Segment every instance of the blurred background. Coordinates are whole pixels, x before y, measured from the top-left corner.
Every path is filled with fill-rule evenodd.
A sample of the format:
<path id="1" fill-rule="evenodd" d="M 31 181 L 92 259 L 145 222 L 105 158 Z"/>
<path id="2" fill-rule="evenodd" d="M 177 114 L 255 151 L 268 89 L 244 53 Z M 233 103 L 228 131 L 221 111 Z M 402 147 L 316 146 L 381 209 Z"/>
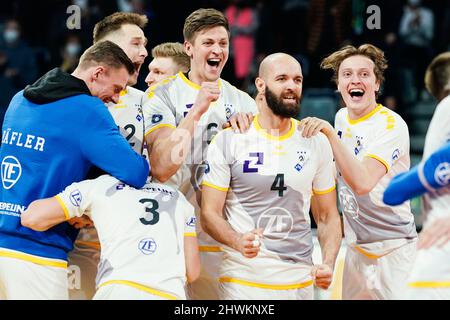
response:
<path id="1" fill-rule="evenodd" d="M 183 42 L 182 31 L 185 18 L 194 10 L 203 7 L 212 7 L 224 12 L 229 19 L 232 36 L 230 58 L 221 77 L 252 95 L 255 91 L 254 78 L 260 61 L 268 54 L 280 51 L 288 53 L 296 57 L 302 65 L 305 80 L 300 117 L 313 115 L 333 122 L 335 113 L 342 103 L 331 80 L 331 73 L 319 70 L 319 63 L 323 57 L 346 44 L 359 45 L 366 42 L 372 43 L 385 51 L 389 65 L 386 75 L 386 80 L 379 102 L 399 113 L 407 121 L 410 130 L 412 163 L 416 164 L 421 158 L 425 135 L 436 104 L 424 89 L 423 79 L 426 66 L 436 54 L 450 50 L 450 1 L 440 0 L 401 0 L 397 1 L 335 0 L 195 0 L 188 1 L 152 0 L 50 0 L 44 1 L 15 0 L 3 3 L 0 7 L 0 117 L 1 121 L 12 96 L 52 68 L 59 67 L 68 72 L 73 71 L 82 52 L 91 44 L 93 27 L 103 17 L 117 11 L 134 12 L 147 15 L 149 22 L 145 32 L 149 42 L 147 48 L 149 52 L 157 44 L 169 41 Z M 71 13 L 66 12 L 69 5 L 78 5 L 81 9 L 80 29 L 69 30 L 66 24 Z M 369 5 L 377 5 L 380 9 L 380 29 L 369 29 L 367 23 L 372 14 L 366 12 Z M 144 81 L 148 71 L 147 66 L 152 58 L 148 57 L 136 87 L 144 91 L 147 87 Z M 414 199 L 412 205 L 420 228 L 420 199 Z"/>

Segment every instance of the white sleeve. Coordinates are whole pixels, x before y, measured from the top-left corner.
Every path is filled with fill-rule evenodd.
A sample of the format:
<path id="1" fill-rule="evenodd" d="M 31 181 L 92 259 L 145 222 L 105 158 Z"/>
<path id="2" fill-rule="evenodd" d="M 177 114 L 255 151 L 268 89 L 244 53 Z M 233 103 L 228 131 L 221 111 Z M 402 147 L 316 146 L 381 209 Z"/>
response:
<path id="1" fill-rule="evenodd" d="M 336 188 L 335 179 L 336 170 L 335 168 L 335 164 L 333 160 L 333 156 L 332 149 L 328 140 L 321 132 L 317 138 L 319 142 L 318 144 L 320 152 L 320 161 L 317 172 L 314 177 L 313 184 L 313 194 L 324 194 L 328 193 L 332 191 Z"/>
<path id="2" fill-rule="evenodd" d="M 170 109 L 170 103 L 169 99 L 167 95 L 167 90 L 163 87 L 157 85 L 157 86 L 149 88 L 144 95 L 142 103 L 142 107 L 144 116 L 145 130 L 145 136 L 157 129 L 161 127 L 167 127 L 176 128 L 176 120 L 174 112 Z"/>
<path id="3" fill-rule="evenodd" d="M 229 156 L 224 153 L 230 150 L 230 145 L 226 145 L 225 142 L 227 134 L 230 129 L 226 129 L 217 134 L 210 144 L 208 148 L 205 173 L 203 179 L 202 185 L 204 185 L 223 191 L 228 191 L 230 184 L 231 174 L 230 170 L 230 166 L 231 162 L 226 160 Z"/>
<path id="4" fill-rule="evenodd" d="M 194 207 L 185 199 L 183 194 L 179 191 L 178 191 L 181 198 L 182 196 L 183 201 L 182 205 L 184 214 L 185 221 L 184 230 L 184 236 L 192 236 L 196 237 L 197 236 L 196 231 L 196 219 Z"/>
<path id="5" fill-rule="evenodd" d="M 65 188 L 66 189 L 54 197 L 59 203 L 63 209 L 66 217 L 68 219 L 76 217 L 80 217 L 84 214 L 90 216 L 90 209 L 95 197 L 95 192 L 93 192 L 97 179 L 93 180 L 85 180 L 80 182 L 74 183 Z"/>
<path id="6" fill-rule="evenodd" d="M 388 124 L 379 129 L 377 136 L 372 145 L 367 150 L 365 156 L 373 158 L 381 162 L 386 168 L 387 173 L 393 165 L 405 154 L 409 152 L 409 136 L 408 129 L 405 123 L 396 118 L 393 122 L 388 122 Z M 392 119 L 394 119 L 392 115 Z"/>

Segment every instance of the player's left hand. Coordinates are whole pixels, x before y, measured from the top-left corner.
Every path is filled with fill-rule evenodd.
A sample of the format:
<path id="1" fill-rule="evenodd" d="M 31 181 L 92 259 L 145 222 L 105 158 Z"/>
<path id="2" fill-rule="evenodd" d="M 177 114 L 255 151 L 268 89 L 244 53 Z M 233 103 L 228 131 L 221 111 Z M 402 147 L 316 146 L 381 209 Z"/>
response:
<path id="1" fill-rule="evenodd" d="M 322 264 L 320 265 L 316 265 L 312 267 L 311 273 L 312 279 L 313 277 L 314 285 L 317 287 L 325 290 L 328 289 L 332 281 L 333 275 L 333 271 L 330 266 L 326 264 Z"/>
<path id="2" fill-rule="evenodd" d="M 230 118 L 228 122 L 224 124 L 222 128 L 225 129 L 231 126 L 235 133 L 245 133 L 249 128 L 252 122 L 254 117 L 252 113 L 251 112 L 247 113 L 240 113 L 242 112 L 234 114 L 231 118 Z"/>
<path id="3" fill-rule="evenodd" d="M 308 138 L 309 138 L 316 135 L 320 132 L 324 133 L 327 137 L 331 134 L 335 133 L 334 132 L 334 129 L 329 122 L 326 121 L 318 118 L 312 117 L 303 118 L 300 122 L 299 130 L 302 130 L 302 136 Z"/>
<path id="4" fill-rule="evenodd" d="M 95 225 L 94 224 L 92 220 L 86 215 L 82 215 L 81 217 L 75 217 L 68 220 L 68 223 L 72 225 L 74 228 L 79 229 L 87 227 L 91 227 Z"/>
<path id="5" fill-rule="evenodd" d="M 426 249 L 432 246 L 438 246 L 436 247 L 441 248 L 450 241 L 450 217 L 445 217 L 436 220 L 430 225 L 425 228 L 420 234 L 418 244 L 418 249 Z"/>

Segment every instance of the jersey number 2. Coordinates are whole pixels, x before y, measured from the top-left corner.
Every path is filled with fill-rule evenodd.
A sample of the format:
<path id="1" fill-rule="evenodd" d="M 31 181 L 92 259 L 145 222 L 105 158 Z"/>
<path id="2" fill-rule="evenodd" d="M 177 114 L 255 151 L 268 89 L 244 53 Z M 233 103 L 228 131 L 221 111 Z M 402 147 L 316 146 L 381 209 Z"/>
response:
<path id="1" fill-rule="evenodd" d="M 271 187 L 271 190 L 276 191 L 278 191 L 278 196 L 281 197 L 283 196 L 283 192 L 288 189 L 284 185 L 284 174 L 277 174 L 273 183 Z"/>
<path id="2" fill-rule="evenodd" d="M 159 209 L 159 205 L 157 201 L 153 199 L 142 199 L 138 201 L 143 204 L 147 203 L 151 203 L 151 207 L 146 206 L 145 209 L 146 213 L 151 213 L 152 215 L 151 219 L 149 221 L 147 218 L 147 214 L 144 218 L 140 218 L 140 222 L 145 225 L 153 225 L 159 222 L 159 212 L 155 210 Z"/>

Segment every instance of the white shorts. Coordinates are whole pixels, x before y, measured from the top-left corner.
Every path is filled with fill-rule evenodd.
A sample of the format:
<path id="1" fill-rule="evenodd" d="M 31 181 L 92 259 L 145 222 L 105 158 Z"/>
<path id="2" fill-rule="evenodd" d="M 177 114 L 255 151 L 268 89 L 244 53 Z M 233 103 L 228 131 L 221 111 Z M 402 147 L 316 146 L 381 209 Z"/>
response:
<path id="1" fill-rule="evenodd" d="M 223 300 L 312 300 L 314 295 L 314 288 L 312 284 L 304 288 L 286 290 L 268 289 L 255 287 L 229 282 L 223 282 L 219 284 L 220 292 L 220 298 Z"/>
<path id="2" fill-rule="evenodd" d="M 112 283 L 99 287 L 92 300 L 175 300 L 181 298 L 161 291 L 156 290 L 134 283 L 134 285 L 130 285 L 119 283 Z M 151 291 L 155 292 L 154 295 Z M 186 297 L 180 297 L 183 299 Z"/>
<path id="3" fill-rule="evenodd" d="M 43 265 L 20 259 L 0 256 L 0 300 L 8 299 L 9 300 L 68 300 L 67 271 L 67 267 L 58 267 Z M 62 262 L 59 259 L 54 261 Z"/>
<path id="4" fill-rule="evenodd" d="M 450 300 L 450 243 L 447 243 L 443 248 L 432 247 L 425 250 L 418 250 L 416 259 L 410 275 L 408 279 L 408 289 L 406 299 L 441 299 Z"/>
<path id="5" fill-rule="evenodd" d="M 75 241 L 74 248 L 69 254 L 68 280 L 69 290 L 69 296 L 70 300 L 91 300 L 95 294 L 96 286 L 96 278 L 100 256 L 100 252 L 99 245 L 92 244 Z"/>
<path id="6" fill-rule="evenodd" d="M 343 276 L 343 280 L 342 299 L 375 299 L 400 299 L 405 294 L 406 282 L 413 265 L 416 254 L 416 241 L 412 241 L 379 258 L 369 257 L 359 252 L 352 246 L 348 246 L 346 254 Z"/>
<path id="7" fill-rule="evenodd" d="M 201 267 L 201 271 L 200 275 L 198 279 L 192 283 L 188 285 L 187 293 L 190 300 L 219 300 L 219 270 L 222 259 L 224 253 L 221 251 L 200 251 Z"/>

